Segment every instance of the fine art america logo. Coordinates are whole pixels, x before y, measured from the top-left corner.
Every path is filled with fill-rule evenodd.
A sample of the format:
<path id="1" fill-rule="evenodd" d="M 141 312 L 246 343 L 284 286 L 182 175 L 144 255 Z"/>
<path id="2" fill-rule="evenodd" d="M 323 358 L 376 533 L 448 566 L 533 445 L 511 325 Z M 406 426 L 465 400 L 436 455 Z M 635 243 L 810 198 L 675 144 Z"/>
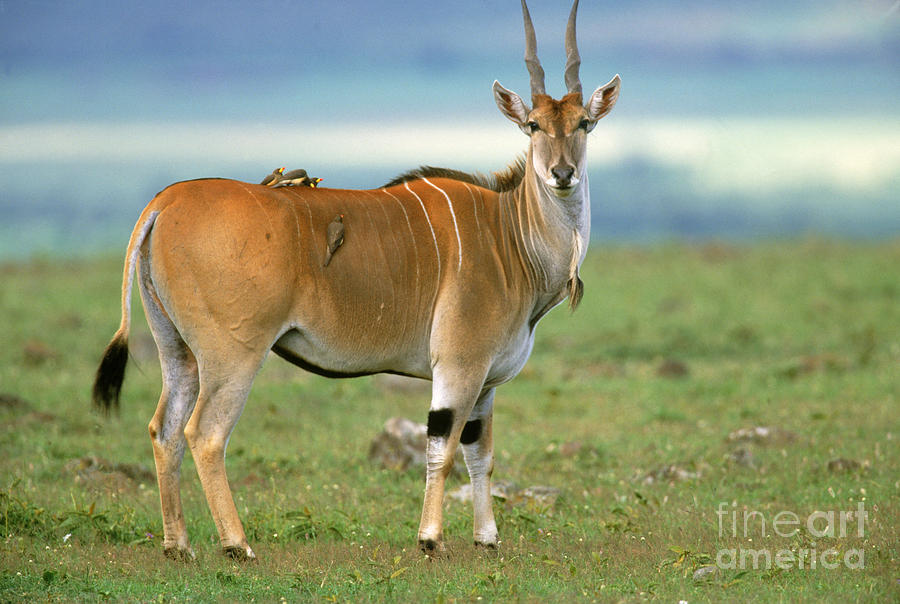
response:
<path id="1" fill-rule="evenodd" d="M 739 509 L 736 502 L 730 503 L 720 502 L 716 511 L 719 537 L 742 538 L 748 542 L 759 542 L 773 536 L 784 538 L 798 537 L 809 546 L 792 549 L 756 548 L 740 547 L 720 549 L 716 555 L 716 566 L 722 569 L 769 569 L 773 567 L 785 570 L 792 569 L 835 569 L 842 565 L 849 569 L 864 569 L 864 548 L 839 548 L 833 545 L 823 549 L 816 547 L 816 539 L 828 539 L 864 538 L 868 514 L 862 501 L 857 504 L 856 510 L 842 511 L 816 511 L 803 518 L 793 512 L 781 511 L 770 517 L 756 510 Z"/>

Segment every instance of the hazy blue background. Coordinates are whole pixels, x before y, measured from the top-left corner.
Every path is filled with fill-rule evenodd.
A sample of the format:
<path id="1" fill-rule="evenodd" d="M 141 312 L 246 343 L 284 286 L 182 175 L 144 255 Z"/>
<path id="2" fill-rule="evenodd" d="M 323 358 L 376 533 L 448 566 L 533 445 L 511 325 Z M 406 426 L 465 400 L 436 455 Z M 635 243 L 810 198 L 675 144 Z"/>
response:
<path id="1" fill-rule="evenodd" d="M 0 0 L 0 259 L 47 253 L 122 250 L 137 214 L 156 192 L 176 180 L 221 175 L 255 182 L 276 166 L 306 167 L 334 187 L 374 187 L 420 162 L 486 171 L 502 168 L 527 146 L 525 137 L 495 109 L 490 90 L 493 79 L 527 96 L 520 9 L 516 1 L 456 0 L 448 3 L 335 1 L 289 2 L 45 2 Z M 900 2 L 889 0 L 603 2 L 584 0 L 578 17 L 583 83 L 587 92 L 619 73 L 624 81 L 618 106 L 592 134 L 589 149 L 595 239 L 644 240 L 677 237 L 756 238 L 814 233 L 853 237 L 891 237 L 900 231 Z M 563 35 L 569 4 L 534 0 L 531 6 L 549 93 L 562 94 Z"/>

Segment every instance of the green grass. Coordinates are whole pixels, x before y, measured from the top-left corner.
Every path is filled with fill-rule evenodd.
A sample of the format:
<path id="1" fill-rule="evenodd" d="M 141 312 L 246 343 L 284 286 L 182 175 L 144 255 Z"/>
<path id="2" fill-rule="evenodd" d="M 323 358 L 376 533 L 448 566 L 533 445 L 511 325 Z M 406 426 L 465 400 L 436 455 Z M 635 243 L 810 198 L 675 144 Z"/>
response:
<path id="1" fill-rule="evenodd" d="M 367 461 L 369 443 L 387 418 L 398 415 L 425 421 L 428 394 L 390 390 L 375 378 L 333 381 L 309 375 L 273 357 L 263 368 L 228 450 L 229 479 L 258 563 L 238 565 L 220 555 L 214 528 L 189 455 L 181 478 L 188 525 L 198 560 L 186 565 L 163 559 L 156 484 L 109 471 L 90 476 L 73 471 L 74 460 L 92 455 L 120 464 L 153 465 L 147 425 L 159 394 L 159 373 L 137 301 L 134 345 L 120 418 L 105 419 L 90 413 L 89 389 L 100 353 L 117 326 L 121 260 L 34 261 L 0 267 L 0 406 L 0 600 L 149 600 L 508 601 L 634 601 L 883 601 L 900 599 L 900 372 L 900 243 L 856 244 L 808 240 L 740 246 L 593 247 L 584 268 L 585 298 L 577 313 L 557 308 L 540 324 L 534 354 L 521 375 L 498 391 L 495 414 L 496 480 L 560 488 L 561 496 L 550 509 L 495 503 L 502 543 L 497 553 L 472 548 L 470 507 L 449 500 L 445 507 L 446 555 L 432 561 L 414 547 L 424 482 L 421 469 L 394 473 Z M 794 552 L 864 552 L 864 568 L 724 568 L 700 582 L 692 574 L 731 548 Z M 861 536 L 852 520 L 847 536 L 815 537 L 804 526 L 813 512 L 853 511 L 861 501 L 869 515 Z M 797 515 L 804 529 L 789 538 L 758 530 L 760 515 L 770 522 L 780 513 Z M 770 442 L 735 442 L 727 437 L 736 430 L 762 426 L 780 430 Z M 735 536 L 728 515 L 722 532 L 716 512 L 722 502 L 740 523 Z M 830 460 L 849 460 L 849 468 L 828 470 Z"/>

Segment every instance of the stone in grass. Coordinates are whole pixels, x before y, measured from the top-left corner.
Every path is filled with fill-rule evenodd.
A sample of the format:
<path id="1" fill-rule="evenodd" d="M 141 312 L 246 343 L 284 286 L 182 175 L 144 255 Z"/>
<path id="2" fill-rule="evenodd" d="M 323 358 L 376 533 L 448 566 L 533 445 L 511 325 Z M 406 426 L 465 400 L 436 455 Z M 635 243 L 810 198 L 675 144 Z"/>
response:
<path id="1" fill-rule="evenodd" d="M 406 418 L 396 417 L 386 420 L 384 430 L 375 437 L 370 446 L 369 459 L 387 469 L 402 471 L 412 467 L 424 467 L 427 436 L 427 428 L 425 424 L 418 423 Z M 462 457 L 461 448 L 458 448 L 454 461 L 454 472 L 459 473 L 464 464 Z"/>
<path id="2" fill-rule="evenodd" d="M 696 479 L 700 477 L 700 471 L 692 471 L 675 464 L 666 464 L 652 471 L 645 475 L 642 482 L 646 485 L 650 485 L 659 482 L 672 483 Z"/>
<path id="3" fill-rule="evenodd" d="M 425 466 L 425 449 L 427 437 L 427 430 L 426 426 L 405 418 L 394 417 L 385 421 L 384 430 L 375 437 L 370 445 L 369 458 L 388 469 L 397 470 L 404 470 L 411 466 Z"/>
<path id="4" fill-rule="evenodd" d="M 698 582 L 707 581 L 711 580 L 717 573 L 718 569 L 716 566 L 705 566 L 697 569 L 693 574 L 693 580 Z"/>
<path id="5" fill-rule="evenodd" d="M 756 469 L 758 466 L 756 459 L 752 452 L 743 446 L 732 451 L 728 456 L 728 460 L 732 463 L 741 466 Z"/>
<path id="6" fill-rule="evenodd" d="M 552 508 L 560 494 L 560 490 L 556 488 L 547 486 L 531 486 L 523 489 L 512 495 L 509 500 L 512 505 L 520 505 L 525 507 L 530 510 L 538 510 Z"/>
<path id="7" fill-rule="evenodd" d="M 762 445 L 783 445 L 797 440 L 797 435 L 790 431 L 778 427 L 768 426 L 757 426 L 755 427 L 743 428 L 733 431 L 728 435 L 727 440 L 731 442 L 750 442 Z"/>

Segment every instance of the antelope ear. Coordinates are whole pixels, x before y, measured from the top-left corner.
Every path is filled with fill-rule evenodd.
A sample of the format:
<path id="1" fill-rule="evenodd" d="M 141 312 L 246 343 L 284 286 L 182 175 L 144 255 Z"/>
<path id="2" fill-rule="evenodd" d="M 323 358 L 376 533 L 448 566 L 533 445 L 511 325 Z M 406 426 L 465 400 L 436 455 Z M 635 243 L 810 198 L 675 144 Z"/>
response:
<path id="1" fill-rule="evenodd" d="M 594 122 L 606 115 L 612 109 L 618 98 L 621 80 L 618 74 L 614 76 L 610 82 L 596 89 L 586 104 L 585 108 L 591 121 Z"/>
<path id="2" fill-rule="evenodd" d="M 496 79 L 493 85 L 493 91 L 496 102 L 501 112 L 509 119 L 521 127 L 523 127 L 527 121 L 527 116 L 531 111 L 519 95 L 503 87 Z"/>

